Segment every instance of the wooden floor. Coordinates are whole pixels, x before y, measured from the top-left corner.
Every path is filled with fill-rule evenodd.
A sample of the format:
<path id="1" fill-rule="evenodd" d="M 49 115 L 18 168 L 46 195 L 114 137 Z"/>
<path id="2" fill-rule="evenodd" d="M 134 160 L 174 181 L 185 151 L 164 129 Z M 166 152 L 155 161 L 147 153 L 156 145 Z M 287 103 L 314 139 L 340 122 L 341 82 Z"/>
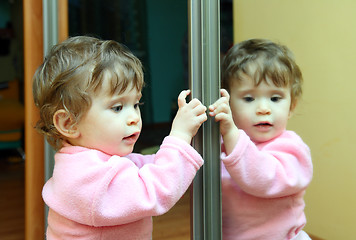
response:
<path id="1" fill-rule="evenodd" d="M 170 211 L 163 215 L 155 217 L 153 217 L 153 240 L 190 240 L 190 195 L 188 190 L 187 192 L 180 200 Z"/>
<path id="2" fill-rule="evenodd" d="M 10 162 L 2 157 L 0 159 L 0 240 L 24 240 L 24 164 L 19 157 L 10 157 Z"/>

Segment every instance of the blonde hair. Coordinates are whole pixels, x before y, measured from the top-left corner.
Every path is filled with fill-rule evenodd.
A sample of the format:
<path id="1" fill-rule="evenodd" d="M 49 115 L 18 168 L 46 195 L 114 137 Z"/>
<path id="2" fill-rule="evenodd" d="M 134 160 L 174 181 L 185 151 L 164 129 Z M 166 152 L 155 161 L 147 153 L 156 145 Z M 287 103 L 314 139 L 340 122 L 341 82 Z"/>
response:
<path id="1" fill-rule="evenodd" d="M 286 46 L 264 39 L 250 39 L 235 45 L 229 50 L 223 60 L 221 73 L 222 73 L 221 82 L 222 80 L 222 87 L 226 89 L 230 92 L 231 84 L 234 81 L 239 82 L 245 74 L 255 81 L 256 86 L 260 84 L 263 81 L 267 82 L 269 80 L 278 87 L 290 87 L 291 91 L 291 109 L 293 109 L 301 96 L 303 79 L 300 69 L 296 63 L 293 54 Z"/>
<path id="2" fill-rule="evenodd" d="M 117 92 L 122 93 L 130 86 L 141 92 L 144 84 L 142 65 L 139 59 L 134 56 L 125 46 L 117 42 L 110 40 L 106 41 L 91 37 L 85 36 L 72 37 L 53 47 L 45 59 L 42 65 L 38 67 L 33 78 L 33 93 L 35 105 L 40 109 L 40 119 L 37 123 L 35 128 L 46 137 L 47 141 L 57 150 L 61 147 L 63 138 L 54 126 L 53 117 L 57 110 L 64 109 L 68 112 L 73 120 L 73 125 L 79 122 L 81 118 L 89 109 L 91 105 L 91 94 L 101 90 L 101 86 L 105 72 L 111 72 L 111 77 L 110 94 Z"/>

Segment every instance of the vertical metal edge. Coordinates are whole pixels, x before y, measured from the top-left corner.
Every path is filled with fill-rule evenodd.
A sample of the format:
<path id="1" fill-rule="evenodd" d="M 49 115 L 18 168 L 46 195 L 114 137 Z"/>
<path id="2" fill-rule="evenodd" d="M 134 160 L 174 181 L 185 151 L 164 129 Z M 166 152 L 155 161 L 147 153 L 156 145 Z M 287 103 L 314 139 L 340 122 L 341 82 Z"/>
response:
<path id="1" fill-rule="evenodd" d="M 200 0 L 188 0 L 188 36 L 189 78 L 189 82 L 192 98 L 202 99 L 202 69 L 201 34 L 201 4 Z M 191 239 L 200 240 L 204 239 L 204 215 L 203 192 L 203 166 L 197 173 L 191 188 Z M 203 133 L 201 128 L 193 139 L 192 144 L 195 149 L 202 155 L 202 145 Z"/>
<path id="2" fill-rule="evenodd" d="M 192 91 L 192 96 L 201 100 L 204 105 L 208 106 L 219 98 L 220 80 L 220 0 L 189 0 L 189 57 L 190 87 Z M 203 156 L 205 163 L 193 181 L 192 195 L 192 220 L 191 239 L 198 240 L 202 239 L 217 240 L 222 239 L 221 222 L 221 213 L 220 148 L 220 140 L 219 125 L 210 117 L 193 140 L 193 145 L 198 152 Z"/>
<path id="3" fill-rule="evenodd" d="M 203 158 L 205 159 L 204 174 L 204 196 L 205 226 L 204 230 L 205 239 L 214 240 L 218 240 L 222 238 L 221 223 L 222 219 L 221 214 L 221 186 L 220 141 L 219 124 L 215 122 L 213 118 L 209 118 L 203 127 Z M 203 102 L 207 107 L 219 98 L 220 80 L 220 0 L 206 0 L 202 2 L 202 40 L 203 80 Z"/>
<path id="4" fill-rule="evenodd" d="M 58 43 L 58 9 L 57 0 L 43 0 L 43 21 L 44 25 L 43 27 L 44 51 L 44 58 L 48 53 L 49 49 L 54 45 Z M 48 180 L 52 174 L 53 170 L 54 162 L 54 154 L 55 152 L 53 148 L 49 145 L 47 141 L 45 141 L 45 180 Z"/>
<path id="5" fill-rule="evenodd" d="M 48 53 L 49 49 L 54 45 L 58 43 L 58 4 L 57 0 L 42 0 L 43 8 L 43 48 L 44 58 Z M 44 144 L 44 171 L 45 181 L 47 181 L 51 176 L 53 172 L 54 162 L 54 157 L 55 151 L 49 144 L 45 139 Z M 48 208 L 45 204 L 44 215 L 45 213 L 45 228 L 47 228 L 47 222 Z"/>

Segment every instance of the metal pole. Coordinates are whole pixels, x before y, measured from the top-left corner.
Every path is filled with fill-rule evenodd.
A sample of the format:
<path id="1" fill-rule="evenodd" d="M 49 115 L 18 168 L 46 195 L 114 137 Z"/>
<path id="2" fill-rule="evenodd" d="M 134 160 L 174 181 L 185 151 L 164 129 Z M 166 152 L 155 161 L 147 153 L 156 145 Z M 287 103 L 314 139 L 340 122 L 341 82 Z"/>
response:
<path id="1" fill-rule="evenodd" d="M 57 0 L 43 0 L 43 32 L 44 58 L 48 54 L 49 50 L 56 44 L 58 43 L 58 5 Z M 54 156 L 55 152 L 53 148 L 52 148 L 45 139 L 44 143 L 45 175 L 45 182 L 52 176 L 54 165 Z M 48 208 L 49 207 L 45 206 L 45 228 L 47 228 L 47 222 Z"/>
<path id="2" fill-rule="evenodd" d="M 202 99 L 202 65 L 201 28 L 201 0 L 190 0 L 188 7 L 188 17 L 189 27 L 188 36 L 189 54 L 188 52 L 189 60 L 189 79 L 192 97 Z M 204 239 L 204 204 L 203 199 L 204 195 L 203 186 L 203 178 L 204 166 L 198 172 L 193 182 L 191 196 L 191 239 L 195 239 L 197 240 Z M 193 146 L 201 155 L 203 151 L 203 131 L 200 129 L 193 140 Z"/>
<path id="3" fill-rule="evenodd" d="M 48 54 L 49 50 L 56 44 L 58 43 L 58 9 L 57 0 L 43 0 L 43 19 L 44 27 L 43 25 L 44 53 L 44 58 Z M 47 141 L 45 141 L 45 180 L 48 180 L 52 175 L 54 164 L 54 156 L 55 152 L 53 148 L 49 145 Z"/>
<path id="4" fill-rule="evenodd" d="M 220 0 L 189 0 L 189 49 L 190 71 L 190 86 L 192 90 L 192 97 L 200 99 L 204 105 L 208 106 L 219 98 L 220 80 Z M 213 119 L 209 118 L 207 122 L 203 124 L 202 128 L 193 141 L 193 145 L 202 155 L 205 161 L 204 165 L 197 175 L 193 183 L 192 200 L 192 223 L 191 238 L 195 240 L 218 240 L 222 238 L 221 229 L 221 197 L 220 164 L 220 141 L 219 126 Z"/>

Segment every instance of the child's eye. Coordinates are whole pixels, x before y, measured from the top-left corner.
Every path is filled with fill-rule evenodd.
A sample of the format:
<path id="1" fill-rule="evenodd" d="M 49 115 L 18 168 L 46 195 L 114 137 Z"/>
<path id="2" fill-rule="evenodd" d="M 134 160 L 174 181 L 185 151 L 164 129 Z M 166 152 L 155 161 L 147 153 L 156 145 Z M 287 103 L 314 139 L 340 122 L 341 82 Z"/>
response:
<path id="1" fill-rule="evenodd" d="M 250 102 L 254 101 L 254 98 L 249 96 L 247 97 L 243 97 L 243 100 L 246 102 Z"/>
<path id="2" fill-rule="evenodd" d="M 271 97 L 271 101 L 273 102 L 277 102 L 281 100 L 281 97 L 279 96 L 273 96 L 275 97 Z"/>
<path id="3" fill-rule="evenodd" d="M 119 106 L 115 106 L 110 109 L 114 111 L 114 112 L 118 112 L 122 110 L 123 106 L 121 105 L 117 105 Z"/>
<path id="4" fill-rule="evenodd" d="M 138 102 L 140 103 L 136 103 L 134 106 L 135 109 L 139 108 L 141 106 L 145 104 L 142 102 Z"/>

